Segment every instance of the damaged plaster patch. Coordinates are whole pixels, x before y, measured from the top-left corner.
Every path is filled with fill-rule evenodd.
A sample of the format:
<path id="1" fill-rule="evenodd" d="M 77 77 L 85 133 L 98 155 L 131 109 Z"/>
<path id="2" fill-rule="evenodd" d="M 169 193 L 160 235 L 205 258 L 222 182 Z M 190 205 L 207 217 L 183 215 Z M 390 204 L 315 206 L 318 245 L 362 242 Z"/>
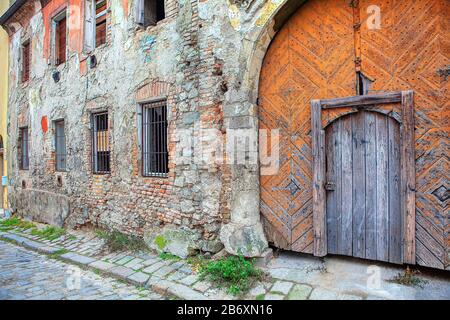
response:
<path id="1" fill-rule="evenodd" d="M 269 19 L 272 15 L 277 9 L 284 0 L 269 0 L 264 6 L 261 13 L 256 21 L 256 26 L 260 27 L 264 26 Z"/>
<path id="2" fill-rule="evenodd" d="M 230 20 L 230 23 L 232 26 L 236 31 L 240 31 L 241 27 L 240 19 L 240 15 L 238 6 L 234 4 L 230 4 L 229 7 L 228 11 L 228 15 Z"/>
<path id="3" fill-rule="evenodd" d="M 154 44 L 156 43 L 156 39 L 155 37 L 150 35 L 146 35 L 141 39 L 140 46 L 141 51 L 144 53 L 144 62 L 147 63 L 151 62 L 151 54 L 153 50 Z"/>

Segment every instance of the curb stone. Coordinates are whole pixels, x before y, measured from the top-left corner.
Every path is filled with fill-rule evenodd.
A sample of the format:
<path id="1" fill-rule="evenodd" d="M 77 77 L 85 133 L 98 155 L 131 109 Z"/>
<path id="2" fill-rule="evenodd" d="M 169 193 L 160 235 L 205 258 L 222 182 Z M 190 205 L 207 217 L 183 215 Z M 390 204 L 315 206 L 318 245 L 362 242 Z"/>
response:
<path id="1" fill-rule="evenodd" d="M 89 257 L 72 252 L 68 252 L 60 256 L 61 260 L 84 267 L 91 270 L 99 270 L 112 277 L 134 285 L 143 285 L 147 288 L 150 288 L 157 293 L 163 294 L 165 295 L 170 294 L 184 300 L 208 300 L 211 299 L 184 285 L 155 277 L 151 277 L 145 274 L 128 268 L 122 267 L 127 270 L 131 270 L 132 274 L 125 276 L 118 269 L 112 271 L 112 269 L 118 266 L 111 263 Z M 0 232 L 0 239 L 11 241 L 15 244 L 40 253 L 49 254 L 57 252 L 63 248 L 49 245 L 34 241 L 24 237 L 6 232 Z M 150 277 L 150 279 L 143 281 L 141 277 L 143 275 Z"/>

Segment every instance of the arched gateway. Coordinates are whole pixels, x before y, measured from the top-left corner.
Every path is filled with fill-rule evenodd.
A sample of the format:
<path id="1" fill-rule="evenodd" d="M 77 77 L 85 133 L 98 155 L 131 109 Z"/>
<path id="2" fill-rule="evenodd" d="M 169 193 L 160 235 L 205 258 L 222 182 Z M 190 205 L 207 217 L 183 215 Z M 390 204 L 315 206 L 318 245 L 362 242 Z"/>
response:
<path id="1" fill-rule="evenodd" d="M 260 209 L 265 232 L 269 242 L 280 248 L 319 255 L 333 253 L 400 263 L 407 262 L 442 268 L 448 265 L 446 242 L 448 238 L 446 216 L 447 200 L 437 196 L 449 178 L 444 169 L 444 135 L 438 135 L 437 131 L 448 132 L 444 108 L 448 103 L 448 83 L 443 74 L 449 64 L 448 29 L 449 0 L 387 1 L 310 0 L 305 2 L 290 18 L 278 32 L 269 47 L 262 66 L 259 87 L 259 124 L 261 129 L 280 129 L 280 171 L 275 175 L 260 177 Z M 329 99 L 321 103 L 340 104 L 331 100 L 353 96 L 359 103 L 342 105 L 337 108 L 319 107 L 320 124 L 316 129 L 317 139 L 315 147 L 311 116 L 311 103 L 316 99 Z M 333 158 L 348 151 L 354 161 L 337 164 Z M 365 94 L 377 96 L 370 106 L 356 96 Z M 380 200 L 387 189 L 387 207 Z M 315 175 L 318 167 L 324 172 L 323 177 Z M 321 146 L 323 150 L 323 168 L 319 155 Z M 321 197 L 315 188 L 323 188 L 324 195 Z M 341 139 L 349 134 L 347 144 Z M 404 163 L 409 172 L 401 171 Z M 379 110 L 375 115 L 367 109 Z M 397 98 L 389 101 L 384 95 Z M 320 132 L 324 134 L 322 146 Z"/>

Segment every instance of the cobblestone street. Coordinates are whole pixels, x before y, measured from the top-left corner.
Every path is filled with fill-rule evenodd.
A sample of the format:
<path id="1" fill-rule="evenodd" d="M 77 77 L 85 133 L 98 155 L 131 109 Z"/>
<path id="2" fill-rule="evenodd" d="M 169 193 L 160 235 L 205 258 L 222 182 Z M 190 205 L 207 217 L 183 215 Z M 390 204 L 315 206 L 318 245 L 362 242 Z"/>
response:
<path id="1" fill-rule="evenodd" d="M 122 283 L 112 278 L 100 276 L 91 271 L 83 270 L 79 268 L 24 249 L 12 244 L 0 242 L 0 300 L 42 299 L 47 300 L 63 299 L 74 300 L 82 299 L 91 300 L 144 300 L 148 299 L 155 300 L 163 300 L 162 296 L 149 290 Z"/>

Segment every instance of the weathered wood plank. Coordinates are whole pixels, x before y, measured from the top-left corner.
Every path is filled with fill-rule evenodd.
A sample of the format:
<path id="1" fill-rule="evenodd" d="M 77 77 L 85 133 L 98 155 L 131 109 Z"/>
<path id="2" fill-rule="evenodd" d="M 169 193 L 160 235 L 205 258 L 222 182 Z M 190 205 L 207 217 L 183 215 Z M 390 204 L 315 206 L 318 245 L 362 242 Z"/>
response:
<path id="1" fill-rule="evenodd" d="M 425 245 L 420 242 L 420 240 L 417 240 L 416 242 L 417 256 L 420 257 L 420 258 L 423 263 L 423 264 L 419 262 L 419 264 L 427 266 L 436 268 L 440 269 L 444 269 L 444 265 L 437 257 L 433 255 Z"/>
<path id="2" fill-rule="evenodd" d="M 365 197 L 365 160 L 364 156 L 365 150 L 365 146 L 364 142 L 365 136 L 364 130 L 365 128 L 364 113 L 360 111 L 359 113 L 352 115 L 353 137 L 352 145 L 353 149 L 353 256 L 363 258 L 365 257 L 365 216 L 366 212 Z"/>
<path id="3" fill-rule="evenodd" d="M 376 125 L 376 114 L 372 112 L 365 112 L 365 150 L 364 154 L 365 160 L 365 172 L 366 176 L 365 181 L 366 185 L 365 192 L 365 205 L 366 209 L 365 226 L 365 232 L 366 236 L 365 243 L 365 255 L 367 259 L 376 260 L 377 256 L 377 207 L 377 165 L 376 148 L 377 144 Z"/>
<path id="4" fill-rule="evenodd" d="M 327 229 L 327 252 L 333 254 L 338 254 L 337 248 L 338 220 L 338 215 L 336 193 L 336 187 L 332 188 L 326 189 L 326 207 Z M 326 184 L 331 187 L 331 184 L 336 184 L 336 159 L 338 135 L 339 125 L 340 121 L 339 120 L 327 128 L 326 133 Z"/>
<path id="5" fill-rule="evenodd" d="M 401 158 L 402 202 L 402 213 L 404 221 L 404 262 L 411 264 L 415 264 L 415 229 L 416 231 L 415 221 L 415 158 L 414 105 L 414 97 L 412 91 L 404 91 L 402 94 L 402 128 L 401 151 Z"/>
<path id="6" fill-rule="evenodd" d="M 321 108 L 326 109 L 344 107 L 348 107 L 365 108 L 366 106 L 370 106 L 384 104 L 397 103 L 401 102 L 402 98 L 402 92 L 389 92 L 387 93 L 377 94 L 356 96 L 341 98 L 321 100 Z"/>
<path id="7" fill-rule="evenodd" d="M 352 147 L 352 122 L 351 117 L 346 117 L 342 119 L 341 132 L 341 159 L 342 163 L 341 170 L 341 224 L 341 231 L 338 238 L 338 250 L 340 254 L 352 256 L 352 231 L 353 217 L 352 219 L 353 211 L 353 178 Z"/>
<path id="8" fill-rule="evenodd" d="M 311 103 L 311 114 L 312 136 L 313 164 L 313 210 L 314 216 L 313 220 L 314 236 L 314 255 L 319 256 L 325 256 L 327 252 L 326 210 L 326 198 L 324 186 L 325 174 L 325 134 L 322 129 L 321 118 L 321 105 L 319 100 L 313 100 Z"/>
<path id="9" fill-rule="evenodd" d="M 395 263 L 403 263 L 402 252 L 402 217 L 400 201 L 400 148 L 399 144 L 400 138 L 400 130 L 398 124 L 392 119 L 388 117 L 388 129 L 389 151 L 389 170 L 388 168 L 389 176 L 389 234 L 390 238 L 389 245 L 389 261 Z"/>
<path id="10" fill-rule="evenodd" d="M 416 231 L 417 240 L 421 242 L 429 251 L 431 253 L 443 264 L 444 264 L 446 257 L 444 247 L 434 238 L 432 236 L 428 231 L 419 224 L 417 224 Z"/>
<path id="11" fill-rule="evenodd" d="M 377 232 L 377 260 L 385 261 L 389 261 L 389 223 L 388 178 L 388 131 L 387 122 L 388 118 L 380 114 L 376 114 L 376 158 L 377 170 L 376 174 L 377 180 L 377 191 L 376 189 L 377 199 L 376 209 L 377 215 L 377 224 L 376 228 Z"/>

